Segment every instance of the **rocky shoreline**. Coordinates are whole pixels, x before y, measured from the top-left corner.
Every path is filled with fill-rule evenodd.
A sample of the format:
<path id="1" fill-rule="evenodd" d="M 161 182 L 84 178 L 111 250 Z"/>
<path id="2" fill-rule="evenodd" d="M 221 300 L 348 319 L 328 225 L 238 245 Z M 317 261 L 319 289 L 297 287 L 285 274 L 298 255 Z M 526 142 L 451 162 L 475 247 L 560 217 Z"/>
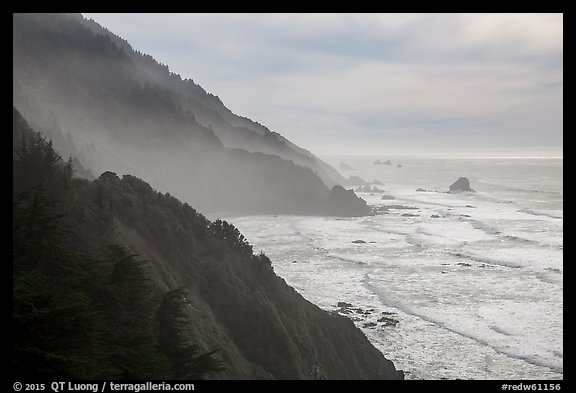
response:
<path id="1" fill-rule="evenodd" d="M 354 322 L 361 323 L 362 328 L 369 328 L 373 329 L 377 328 L 382 329 L 391 327 L 392 328 L 396 327 L 399 323 L 399 321 L 393 317 L 397 313 L 388 311 L 382 311 L 379 315 L 374 308 L 364 309 L 360 307 L 356 307 L 352 304 L 344 301 L 340 301 L 335 305 L 335 309 L 332 312 L 350 319 Z"/>

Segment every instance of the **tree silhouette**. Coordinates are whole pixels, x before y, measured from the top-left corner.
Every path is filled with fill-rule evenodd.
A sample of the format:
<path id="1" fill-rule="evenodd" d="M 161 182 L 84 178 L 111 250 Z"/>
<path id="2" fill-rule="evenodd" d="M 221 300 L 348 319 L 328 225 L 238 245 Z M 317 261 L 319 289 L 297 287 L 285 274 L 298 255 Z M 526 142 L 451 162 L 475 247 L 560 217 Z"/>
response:
<path id="1" fill-rule="evenodd" d="M 72 252 L 67 245 L 66 230 L 61 223 L 62 216 L 51 211 L 54 205 L 45 199 L 43 191 L 40 187 L 36 192 L 18 194 L 13 201 L 13 374 L 19 377 L 53 377 L 88 379 L 100 376 L 102 358 L 99 349 L 99 337 L 102 321 L 91 300 L 85 266 L 90 263 L 90 259 L 84 255 Z"/>
<path id="2" fill-rule="evenodd" d="M 252 247 L 247 240 L 234 225 L 220 219 L 218 219 L 213 222 L 211 226 L 213 235 L 217 239 L 222 240 L 230 246 L 239 250 L 246 256 L 252 256 Z"/>
<path id="3" fill-rule="evenodd" d="M 160 351 L 166 355 L 169 359 L 171 377 L 175 379 L 202 379 L 205 374 L 210 372 L 223 370 L 221 363 L 213 357 L 214 351 L 201 354 L 199 346 L 192 343 L 189 338 L 189 328 L 191 320 L 186 310 L 189 306 L 184 289 L 176 289 L 164 294 L 162 301 L 158 310 L 157 318 L 159 326 L 159 337 Z"/>
<path id="4" fill-rule="evenodd" d="M 103 342 L 109 351 L 109 360 L 118 370 L 117 379 L 142 379 L 161 378 L 166 376 L 167 360 L 163 355 L 157 352 L 158 333 L 155 321 L 155 305 L 152 292 L 152 284 L 145 273 L 143 262 L 138 259 L 124 247 L 113 243 L 108 248 L 107 260 L 114 266 L 108 282 L 99 294 L 100 304 L 104 311 L 106 320 L 109 328 Z"/>

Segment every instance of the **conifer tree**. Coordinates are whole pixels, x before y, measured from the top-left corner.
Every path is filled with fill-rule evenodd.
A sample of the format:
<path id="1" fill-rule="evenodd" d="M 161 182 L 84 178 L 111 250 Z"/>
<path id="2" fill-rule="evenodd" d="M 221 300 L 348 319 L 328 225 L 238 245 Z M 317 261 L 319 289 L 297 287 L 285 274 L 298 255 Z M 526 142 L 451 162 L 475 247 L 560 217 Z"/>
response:
<path id="1" fill-rule="evenodd" d="M 205 374 L 214 371 L 218 371 L 222 370 L 222 366 L 220 362 L 213 357 L 215 351 L 209 352 L 203 354 L 199 353 L 199 347 L 190 341 L 188 331 L 190 324 L 190 320 L 185 308 L 189 307 L 184 289 L 177 289 L 166 293 L 163 298 L 158 311 L 157 318 L 159 326 L 159 339 L 160 349 L 169 359 L 171 377 L 175 379 L 202 379 Z"/>
<path id="2" fill-rule="evenodd" d="M 97 377 L 101 359 L 97 349 L 101 322 L 84 284 L 86 280 L 82 267 L 90 261 L 86 256 L 69 251 L 66 245 L 66 231 L 60 221 L 61 215 L 53 214 L 52 205 L 45 197 L 40 187 L 35 193 L 18 194 L 13 202 L 13 371 L 15 375 L 23 377 L 37 377 L 92 378 Z"/>
<path id="3" fill-rule="evenodd" d="M 102 306 L 106 313 L 107 324 L 111 327 L 107 333 L 105 344 L 110 351 L 109 360 L 118 370 L 117 378 L 124 379 L 146 379 L 161 378 L 166 375 L 167 363 L 166 358 L 157 351 L 158 335 L 155 320 L 155 306 L 152 291 L 152 285 L 145 272 L 143 262 L 139 260 L 125 248 L 114 243 L 108 247 L 108 260 L 114 265 L 108 284 L 99 296 Z"/>
<path id="4" fill-rule="evenodd" d="M 111 207 L 110 193 L 122 193 L 121 189 L 108 190 L 99 183 L 72 180 L 72 161 L 64 162 L 53 149 L 51 142 L 29 129 L 27 124 L 15 110 L 14 135 L 21 135 L 20 142 L 14 141 L 13 166 L 13 324 L 12 376 L 24 380 L 39 378 L 52 380 L 65 379 L 201 379 L 207 372 L 221 369 L 212 352 L 201 354 L 197 346 L 191 344 L 186 309 L 187 302 L 183 291 L 172 291 L 162 297 L 148 276 L 144 262 L 117 241 L 114 213 L 123 205 Z M 129 178 L 134 193 L 149 193 L 145 183 L 135 178 Z M 186 212 L 194 218 L 196 213 L 190 207 Z"/>

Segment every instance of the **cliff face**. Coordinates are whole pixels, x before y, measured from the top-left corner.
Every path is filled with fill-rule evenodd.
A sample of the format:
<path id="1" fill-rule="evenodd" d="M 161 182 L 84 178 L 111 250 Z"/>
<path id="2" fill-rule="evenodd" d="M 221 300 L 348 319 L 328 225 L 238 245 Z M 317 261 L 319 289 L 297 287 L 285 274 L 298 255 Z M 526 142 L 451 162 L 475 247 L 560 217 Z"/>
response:
<path id="1" fill-rule="evenodd" d="M 236 228 L 221 219 L 211 222 L 190 206 L 169 195 L 157 192 L 147 183 L 133 176 L 105 172 L 95 181 L 73 178 L 71 166 L 63 163 L 48 143 L 37 139 L 32 144 L 33 134 L 25 120 L 14 110 L 13 124 L 14 164 L 13 181 L 15 225 L 19 252 L 14 255 L 14 269 L 18 284 L 17 319 L 23 327 L 46 326 L 44 314 L 38 315 L 38 306 L 31 308 L 29 299 L 43 296 L 29 281 L 30 275 L 36 275 L 48 283 L 57 272 L 57 287 L 69 291 L 69 281 L 82 297 L 69 295 L 62 299 L 59 291 L 50 296 L 49 310 L 54 310 L 52 331 L 61 332 L 57 311 L 68 304 L 70 320 L 86 320 L 86 325 L 50 339 L 37 341 L 24 329 L 20 329 L 15 346 L 20 361 L 16 367 L 22 375 L 39 376 L 36 364 L 43 364 L 42 370 L 54 368 L 51 375 L 62 376 L 58 370 L 73 372 L 69 376 L 111 377 L 105 372 L 119 373 L 116 362 L 109 362 L 109 337 L 100 330 L 106 325 L 121 336 L 119 344 L 126 343 L 134 326 L 144 328 L 153 322 L 126 321 L 130 329 L 119 332 L 115 324 L 133 310 L 126 304 L 124 313 L 110 314 L 109 308 L 97 309 L 97 305 L 128 301 L 123 294 L 136 282 L 144 292 L 142 281 L 121 281 L 125 271 L 117 267 L 134 257 L 122 256 L 114 265 L 101 254 L 112 244 L 127 246 L 143 261 L 157 298 L 177 288 L 185 294 L 188 322 L 186 333 L 201 353 L 213 351 L 224 367 L 224 371 L 208 373 L 207 378 L 219 379 L 401 379 L 403 374 L 373 346 L 349 319 L 322 310 L 307 301 L 275 274 L 270 261 L 264 254 L 254 255 L 251 246 Z M 150 366 L 161 360 L 154 351 L 154 331 L 142 331 L 140 337 L 146 337 Z M 58 365 L 52 356 L 43 356 L 40 363 L 28 363 L 31 354 L 44 353 L 59 353 Z M 78 341 L 87 344 L 87 328 L 90 334 L 90 347 L 74 345 L 81 353 L 67 352 L 68 346 Z M 52 241 L 36 241 L 44 233 L 39 226 L 47 223 Z M 43 205 L 42 221 L 32 220 L 28 210 L 36 215 Z M 64 266 L 61 258 L 50 258 L 53 252 L 66 256 L 68 265 Z M 76 318 L 76 310 L 83 311 L 82 318 Z M 38 251 L 25 258 L 31 249 Z M 24 149 L 21 139 L 28 139 Z M 143 302 L 135 298 L 134 306 Z M 94 318 L 100 325 L 90 322 Z M 48 246 L 49 255 L 43 251 Z"/>
<path id="2" fill-rule="evenodd" d="M 399 379 L 403 375 L 372 346 L 362 332 L 347 318 L 326 312 L 308 302 L 274 273 L 266 256 L 252 254 L 252 249 L 232 226 L 226 223 L 211 223 L 174 199 L 155 192 L 145 182 L 126 175 L 121 180 L 113 174 L 107 174 L 95 182 L 111 200 L 110 207 L 116 222 L 118 236 L 148 261 L 155 280 L 160 286 L 166 289 L 184 287 L 188 293 L 195 337 L 207 350 L 218 349 L 226 370 L 214 378 L 244 378 L 308 379 L 315 369 L 319 369 L 321 379 Z"/>

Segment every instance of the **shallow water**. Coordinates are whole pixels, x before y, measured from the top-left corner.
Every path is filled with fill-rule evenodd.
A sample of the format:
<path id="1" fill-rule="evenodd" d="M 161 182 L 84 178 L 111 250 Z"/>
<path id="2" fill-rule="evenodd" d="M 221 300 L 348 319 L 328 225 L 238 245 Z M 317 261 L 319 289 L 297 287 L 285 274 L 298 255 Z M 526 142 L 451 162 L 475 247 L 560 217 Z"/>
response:
<path id="1" fill-rule="evenodd" d="M 563 212 L 562 159 L 476 159 L 395 157 L 392 165 L 373 165 L 370 158 L 348 159 L 347 163 L 358 170 L 343 173 L 381 182 L 377 187 L 395 199 L 382 200 L 382 193 L 357 193 L 371 205 L 389 208 L 377 216 L 353 218 L 284 216 L 256 216 L 227 218 L 247 237 L 256 252 L 264 251 L 272 261 L 275 271 L 306 298 L 326 310 L 338 311 L 354 320 L 372 342 L 411 379 L 561 379 L 563 375 Z M 475 193 L 447 194 L 448 186 L 461 176 L 467 176 Z M 337 302 L 349 302 L 353 307 L 339 308 Z"/>

